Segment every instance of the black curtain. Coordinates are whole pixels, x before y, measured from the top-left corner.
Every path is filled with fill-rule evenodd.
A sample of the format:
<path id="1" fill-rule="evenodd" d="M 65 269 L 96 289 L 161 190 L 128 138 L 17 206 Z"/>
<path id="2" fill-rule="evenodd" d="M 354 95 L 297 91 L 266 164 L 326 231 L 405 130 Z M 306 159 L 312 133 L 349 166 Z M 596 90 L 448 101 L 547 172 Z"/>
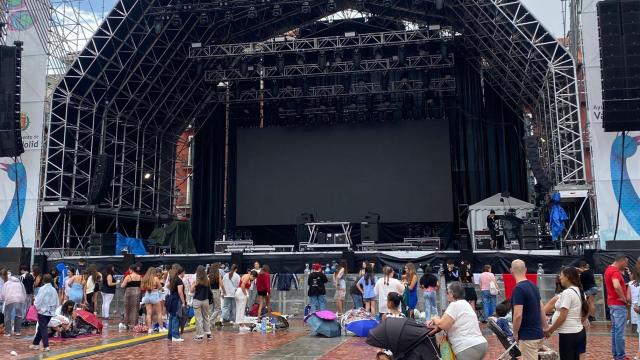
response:
<path id="1" fill-rule="evenodd" d="M 225 118 L 224 107 L 220 106 L 209 117 L 195 135 L 194 141 L 193 180 L 192 216 L 191 221 L 193 241 L 197 252 L 213 252 L 213 243 L 217 235 L 224 230 L 224 176 L 225 154 Z"/>
<path id="2" fill-rule="evenodd" d="M 483 86 L 481 76 L 468 62 L 460 57 L 456 59 L 456 97 L 447 103 L 447 114 L 450 125 L 454 209 L 457 204 L 473 204 L 498 192 L 507 190 L 515 197 L 527 201 L 527 177 L 525 157 L 521 143 L 524 132 L 520 117 L 509 108 L 495 90 L 487 86 Z"/>

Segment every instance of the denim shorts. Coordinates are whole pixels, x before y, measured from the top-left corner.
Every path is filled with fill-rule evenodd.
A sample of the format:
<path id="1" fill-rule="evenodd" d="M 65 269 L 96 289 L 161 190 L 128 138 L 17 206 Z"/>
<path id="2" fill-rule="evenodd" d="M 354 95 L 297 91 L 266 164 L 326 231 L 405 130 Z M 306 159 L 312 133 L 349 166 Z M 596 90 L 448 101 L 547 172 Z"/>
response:
<path id="1" fill-rule="evenodd" d="M 160 294 L 158 290 L 155 290 L 151 291 L 146 291 L 145 294 L 142 299 L 142 303 L 145 304 L 150 304 L 154 305 L 159 303 L 160 301 Z"/>
<path id="2" fill-rule="evenodd" d="M 598 293 L 599 289 L 598 287 L 593 287 L 589 289 L 584 291 L 584 294 L 587 296 L 594 296 Z"/>

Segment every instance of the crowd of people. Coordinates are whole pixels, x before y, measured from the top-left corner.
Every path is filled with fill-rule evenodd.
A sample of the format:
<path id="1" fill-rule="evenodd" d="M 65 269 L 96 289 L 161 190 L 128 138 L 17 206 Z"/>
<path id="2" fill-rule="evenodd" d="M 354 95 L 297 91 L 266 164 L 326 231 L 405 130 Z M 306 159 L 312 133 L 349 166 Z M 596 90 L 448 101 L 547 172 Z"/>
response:
<path id="1" fill-rule="evenodd" d="M 586 351 L 586 332 L 595 313 L 594 298 L 599 291 L 589 264 L 583 261 L 576 267 L 563 267 L 558 276 L 556 295 L 543 304 L 538 286 L 527 278 L 525 262 L 516 259 L 511 265 L 510 271 L 516 283 L 510 299 L 496 303 L 501 290 L 490 265 L 485 265 L 475 282 L 470 263 L 449 261 L 439 274 L 429 265 L 423 267 L 421 276 L 412 262 L 406 263 L 398 275 L 392 266 L 384 266 L 378 278 L 374 262 L 363 261 L 356 272 L 349 272 L 346 261 L 342 261 L 330 272 L 320 264 L 313 264 L 307 279 L 308 304 L 311 312 L 327 309 L 326 284 L 332 281 L 335 288 L 334 300 L 338 316 L 346 311 L 347 275 L 356 273 L 356 278 L 349 290 L 354 308 L 362 308 L 381 319 L 392 317 L 415 317 L 423 309 L 426 326 L 445 331 L 453 352 L 459 360 L 482 359 L 489 348 L 480 328 L 481 322 L 493 321 L 510 340 L 516 342 L 524 360 L 537 359 L 545 338 L 558 334 L 560 359 L 579 359 Z M 72 329 L 76 310 L 81 309 L 110 318 L 112 301 L 118 287 L 124 290 L 124 317 L 118 328 L 124 331 L 166 332 L 169 340 L 180 343 L 187 318 L 195 317 L 195 340 L 212 339 L 212 328 L 229 323 L 239 326 L 240 331 L 248 331 L 246 316 L 250 294 L 255 294 L 256 312 L 250 315 L 258 318 L 271 311 L 271 279 L 269 266 L 256 263 L 240 275 L 237 266 L 217 263 L 198 267 L 193 275 L 186 275 L 182 265 L 143 268 L 140 263 L 132 264 L 123 275 L 117 275 L 113 264 L 107 265 L 100 273 L 95 266 L 81 262 L 75 267 L 68 267 L 64 276 L 55 269 L 43 274 L 38 267 L 21 266 L 19 275 L 0 268 L 0 307 L 3 318 L 4 336 L 20 336 L 29 308 L 34 307 L 37 312 L 37 327 L 31 348 L 49 350 L 49 336 L 61 336 Z M 619 255 L 603 274 L 611 320 L 612 353 L 615 360 L 627 359 L 624 346 L 624 331 L 629 309 L 640 315 L 640 263 L 629 270 L 627 257 Z M 442 285 L 446 286 L 447 303 L 439 311 L 437 296 Z M 476 308 L 477 295 L 474 285 L 478 285 L 482 302 L 480 316 Z M 420 291 L 424 299 L 424 308 L 417 310 Z"/>

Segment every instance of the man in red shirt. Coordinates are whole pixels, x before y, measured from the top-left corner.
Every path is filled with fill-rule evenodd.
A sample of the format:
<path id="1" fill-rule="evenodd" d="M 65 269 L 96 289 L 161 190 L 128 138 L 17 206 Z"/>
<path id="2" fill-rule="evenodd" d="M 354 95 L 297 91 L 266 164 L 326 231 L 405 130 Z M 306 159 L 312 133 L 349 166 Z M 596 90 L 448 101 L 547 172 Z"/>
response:
<path id="1" fill-rule="evenodd" d="M 625 354 L 625 349 L 624 330 L 627 317 L 627 307 L 630 302 L 627 296 L 627 289 L 621 272 L 628 266 L 628 260 L 626 256 L 622 254 L 617 254 L 612 265 L 608 266 L 604 274 L 604 279 L 607 295 L 607 304 L 609 307 L 611 322 L 612 350 L 614 360 L 625 360 L 629 359 Z"/>

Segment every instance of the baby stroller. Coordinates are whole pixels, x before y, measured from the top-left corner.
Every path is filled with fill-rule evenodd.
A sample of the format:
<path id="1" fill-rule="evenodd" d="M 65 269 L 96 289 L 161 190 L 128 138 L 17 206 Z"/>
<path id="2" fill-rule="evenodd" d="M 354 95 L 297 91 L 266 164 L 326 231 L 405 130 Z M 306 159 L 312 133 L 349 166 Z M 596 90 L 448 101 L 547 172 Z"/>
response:
<path id="1" fill-rule="evenodd" d="M 494 318 L 490 317 L 487 321 L 488 328 L 494 333 L 500 342 L 506 350 L 498 358 L 498 360 L 508 359 L 507 355 L 511 355 L 511 359 L 513 360 L 522 355 L 515 341 L 511 341 L 497 324 Z"/>
<path id="2" fill-rule="evenodd" d="M 440 358 L 439 354 L 439 350 L 434 336 L 429 335 L 429 329 L 417 323 L 413 319 L 401 318 L 387 318 L 380 322 L 378 326 L 370 331 L 366 341 L 369 345 L 392 351 L 394 360 L 436 360 Z"/>

